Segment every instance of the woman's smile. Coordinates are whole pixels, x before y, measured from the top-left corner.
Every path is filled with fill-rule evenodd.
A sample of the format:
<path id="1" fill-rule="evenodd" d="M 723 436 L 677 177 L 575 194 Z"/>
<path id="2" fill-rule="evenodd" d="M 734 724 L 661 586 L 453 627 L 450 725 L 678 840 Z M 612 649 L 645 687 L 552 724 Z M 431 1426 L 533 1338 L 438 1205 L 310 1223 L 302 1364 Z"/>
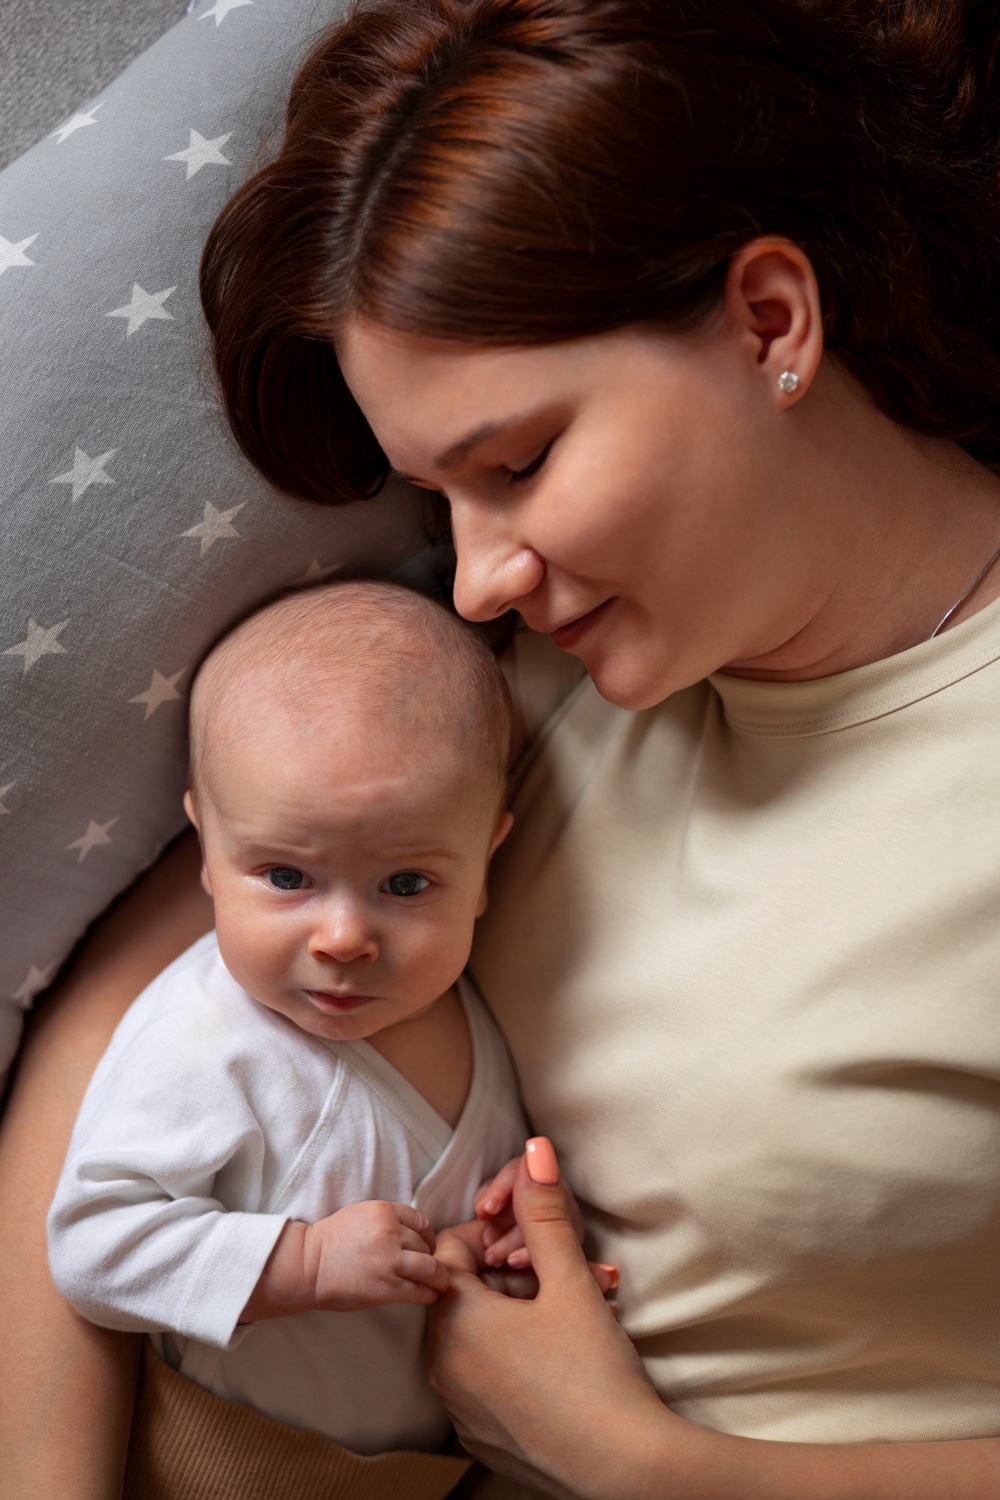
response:
<path id="1" fill-rule="evenodd" d="M 572 650 L 593 627 L 605 619 L 616 599 L 612 597 L 589 611 L 576 617 L 553 629 L 549 632 L 557 645 L 564 650 Z"/>

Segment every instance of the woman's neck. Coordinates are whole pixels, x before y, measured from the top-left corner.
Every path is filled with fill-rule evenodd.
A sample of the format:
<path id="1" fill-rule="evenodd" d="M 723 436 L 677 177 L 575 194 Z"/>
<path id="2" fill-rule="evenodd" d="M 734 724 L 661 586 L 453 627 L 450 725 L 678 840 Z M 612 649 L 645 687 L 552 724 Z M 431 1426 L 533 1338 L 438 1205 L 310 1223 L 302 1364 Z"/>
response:
<path id="1" fill-rule="evenodd" d="M 919 437 L 883 416 L 850 379 L 834 369 L 827 378 L 816 416 L 803 433 L 803 448 L 793 469 L 818 476 L 811 487 L 803 548 L 805 582 L 772 636 L 778 643 L 725 666 L 729 675 L 776 681 L 806 680 L 831 675 L 890 656 L 927 640 L 948 610 L 956 603 L 1000 545 L 1000 479 L 953 443 Z M 1000 596 L 999 558 L 947 622 L 945 630 L 968 618 Z"/>

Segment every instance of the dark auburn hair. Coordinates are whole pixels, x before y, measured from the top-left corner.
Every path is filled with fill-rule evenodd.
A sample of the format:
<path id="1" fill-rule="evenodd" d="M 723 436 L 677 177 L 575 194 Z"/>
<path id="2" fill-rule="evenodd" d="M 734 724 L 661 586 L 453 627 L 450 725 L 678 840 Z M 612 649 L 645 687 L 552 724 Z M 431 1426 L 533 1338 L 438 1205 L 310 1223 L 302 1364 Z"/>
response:
<path id="1" fill-rule="evenodd" d="M 388 461 L 340 374 L 332 337 L 343 320 L 356 314 L 394 329 L 480 344 L 527 345 L 574 339 L 642 320 L 692 327 L 718 304 L 729 258 L 757 234 L 787 235 L 810 256 L 821 290 L 827 346 L 891 418 L 919 432 L 955 439 L 986 463 L 1000 460 L 1000 264 L 998 0 L 365 0 L 320 41 L 294 80 L 281 152 L 235 194 L 211 230 L 201 265 L 201 290 L 227 415 L 242 450 L 275 485 L 293 495 L 328 503 L 374 494 L 387 477 Z"/>

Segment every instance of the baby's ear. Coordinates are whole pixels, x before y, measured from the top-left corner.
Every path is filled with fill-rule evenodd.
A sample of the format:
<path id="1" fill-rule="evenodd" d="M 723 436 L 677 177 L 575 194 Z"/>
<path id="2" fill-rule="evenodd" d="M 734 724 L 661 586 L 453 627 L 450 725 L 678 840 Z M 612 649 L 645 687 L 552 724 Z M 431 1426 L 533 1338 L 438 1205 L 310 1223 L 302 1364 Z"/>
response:
<path id="1" fill-rule="evenodd" d="M 487 855 L 487 864 L 483 879 L 482 887 L 475 913 L 477 919 L 485 913 L 488 903 L 488 894 L 487 881 L 489 865 L 494 854 L 511 830 L 514 820 L 513 814 L 508 810 L 504 810 L 499 819 Z"/>
<path id="2" fill-rule="evenodd" d="M 183 803 L 186 814 L 200 836 L 200 827 L 193 798 L 190 789 L 184 794 Z M 206 894 L 211 898 L 212 892 L 203 853 L 200 877 L 200 882 Z"/>
<path id="3" fill-rule="evenodd" d="M 496 851 L 508 835 L 513 825 L 514 815 L 508 810 L 504 810 L 500 817 L 489 848 L 488 860 L 491 860 Z"/>

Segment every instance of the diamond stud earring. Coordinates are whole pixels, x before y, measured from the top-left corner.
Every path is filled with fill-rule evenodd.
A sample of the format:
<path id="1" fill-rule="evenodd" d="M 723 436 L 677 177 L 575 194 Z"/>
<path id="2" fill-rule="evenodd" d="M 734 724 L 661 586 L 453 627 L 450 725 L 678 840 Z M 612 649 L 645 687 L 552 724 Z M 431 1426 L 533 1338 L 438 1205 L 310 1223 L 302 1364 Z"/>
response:
<path id="1" fill-rule="evenodd" d="M 782 392 L 790 394 L 796 391 L 800 382 L 800 378 L 797 373 L 786 370 L 781 373 L 777 380 L 777 385 Z"/>

